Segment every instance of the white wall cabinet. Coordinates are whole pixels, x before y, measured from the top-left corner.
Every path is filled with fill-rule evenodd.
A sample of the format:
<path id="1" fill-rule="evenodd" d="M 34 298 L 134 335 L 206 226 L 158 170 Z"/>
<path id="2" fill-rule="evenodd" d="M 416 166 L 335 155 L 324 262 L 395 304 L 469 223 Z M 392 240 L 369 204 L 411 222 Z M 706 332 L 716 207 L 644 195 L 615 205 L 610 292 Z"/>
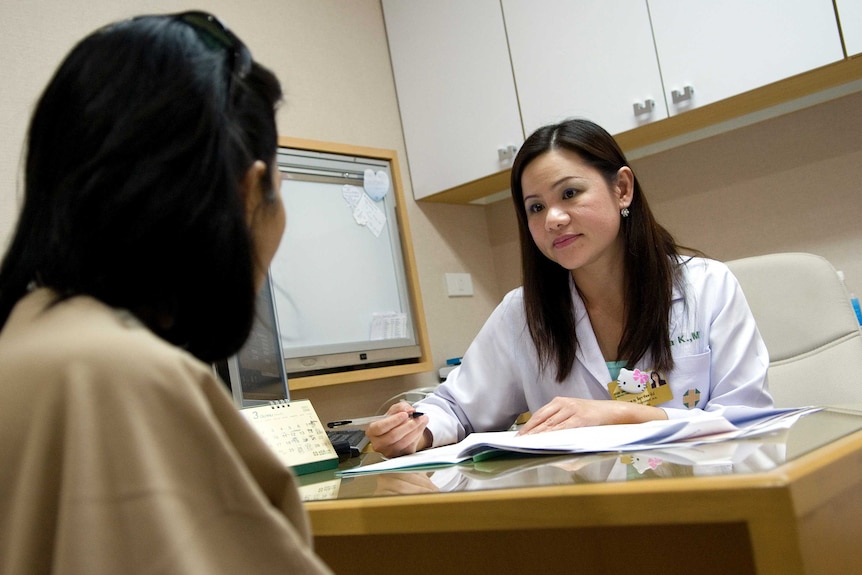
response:
<path id="1" fill-rule="evenodd" d="M 843 53 L 832 0 L 648 0 L 654 38 L 670 114 L 672 116 L 696 106 L 706 105 L 842 59 Z M 673 91 L 683 96 L 676 104 Z M 690 97 L 684 97 L 686 87 L 691 88 Z"/>
<path id="2" fill-rule="evenodd" d="M 589 117 L 616 135 L 843 59 L 843 52 L 832 0 L 468 0 L 382 0 L 415 197 L 420 199 L 490 176 L 510 167 L 507 159 L 499 160 L 498 149 L 518 145 L 539 126 L 573 116 Z M 862 0 L 838 0 L 855 6 Z"/>
<path id="3" fill-rule="evenodd" d="M 525 134 L 547 123 L 576 115 L 593 119 L 614 134 L 786 78 L 843 59 L 843 53 L 831 0 L 615 0 L 611 2 L 599 0 L 502 0 Z"/>
<path id="4" fill-rule="evenodd" d="M 842 32 L 848 56 L 850 56 L 862 54 L 862 0 L 836 0 L 836 4 Z"/>
<path id="5" fill-rule="evenodd" d="M 574 116 L 592 119 L 612 133 L 633 129 L 645 123 L 668 117 L 668 111 L 664 101 L 660 74 L 653 41 L 646 2 L 642 0 L 541 0 L 502 0 L 502 6 L 508 33 L 512 64 L 517 86 L 524 128 L 527 136 L 540 126 Z"/>
<path id="6" fill-rule="evenodd" d="M 498 150 L 520 145 L 524 140 L 499 0 L 425 0 L 421 1 L 383 0 L 382 4 L 415 198 L 420 199 L 440 191 L 511 167 L 512 151 L 500 155 Z"/>

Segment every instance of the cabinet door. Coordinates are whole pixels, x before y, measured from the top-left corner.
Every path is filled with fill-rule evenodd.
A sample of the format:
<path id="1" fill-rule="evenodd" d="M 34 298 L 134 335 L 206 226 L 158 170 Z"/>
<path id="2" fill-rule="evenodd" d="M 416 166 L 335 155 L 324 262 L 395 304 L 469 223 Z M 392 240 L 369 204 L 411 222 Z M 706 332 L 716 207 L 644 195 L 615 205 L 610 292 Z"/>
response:
<path id="1" fill-rule="evenodd" d="M 418 199 L 511 167 L 511 158 L 500 159 L 498 149 L 522 144 L 523 136 L 499 0 L 382 0 L 383 9 L 414 193 Z"/>
<path id="2" fill-rule="evenodd" d="M 836 4 L 842 32 L 848 56 L 862 54 L 862 0 L 836 0 Z"/>
<path id="3" fill-rule="evenodd" d="M 524 127 L 527 134 L 545 124 L 576 116 L 591 119 L 612 133 L 618 133 L 667 116 L 646 4 L 646 0 L 541 0 L 502 0 L 503 8 Z M 646 107 L 643 113 L 635 115 L 635 104 L 644 105 L 647 100 L 654 101 L 654 108 Z"/>
<path id="4" fill-rule="evenodd" d="M 695 106 L 705 105 L 842 59 L 843 55 L 832 0 L 648 0 L 655 42 L 670 114 L 674 115 Z M 673 91 L 684 98 L 674 104 Z M 686 86 L 691 88 L 690 95 L 685 93 Z"/>

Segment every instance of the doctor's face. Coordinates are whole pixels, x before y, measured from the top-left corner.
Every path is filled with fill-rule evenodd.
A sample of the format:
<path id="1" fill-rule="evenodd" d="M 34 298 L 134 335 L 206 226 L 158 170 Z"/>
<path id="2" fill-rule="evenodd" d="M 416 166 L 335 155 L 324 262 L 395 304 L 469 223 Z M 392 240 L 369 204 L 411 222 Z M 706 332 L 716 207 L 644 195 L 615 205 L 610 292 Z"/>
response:
<path id="1" fill-rule="evenodd" d="M 623 244 L 620 234 L 620 210 L 629 205 L 630 197 L 616 182 L 609 184 L 603 174 L 582 160 L 577 153 L 563 149 L 553 149 L 535 158 L 523 171 L 521 181 L 529 231 L 537 247 L 546 257 L 571 271 L 604 261 L 612 261 L 622 254 Z"/>

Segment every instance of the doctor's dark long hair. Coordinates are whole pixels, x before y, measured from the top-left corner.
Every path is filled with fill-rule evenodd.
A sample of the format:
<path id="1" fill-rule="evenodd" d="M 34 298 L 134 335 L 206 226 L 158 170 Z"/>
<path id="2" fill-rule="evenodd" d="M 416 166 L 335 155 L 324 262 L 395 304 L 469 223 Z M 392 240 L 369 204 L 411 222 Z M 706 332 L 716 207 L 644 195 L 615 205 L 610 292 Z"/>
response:
<path id="1" fill-rule="evenodd" d="M 577 348 L 574 311 L 570 288 L 571 272 L 544 256 L 535 244 L 529 231 L 521 181 L 524 170 L 534 159 L 551 150 L 564 149 L 577 153 L 584 161 L 602 174 L 610 186 L 614 184 L 620 168 L 628 165 L 623 153 L 612 136 L 599 126 L 587 120 L 573 119 L 540 128 L 526 140 L 514 161 L 511 173 L 511 191 L 518 222 L 522 258 L 523 290 L 528 328 L 543 366 L 555 364 L 557 381 L 562 382 L 571 373 Z M 669 325 L 673 286 L 679 275 L 679 247 L 669 232 L 655 221 L 636 176 L 629 217 L 621 219 L 621 232 L 625 247 L 625 327 L 618 351 L 619 358 L 626 360 L 630 368 L 647 353 L 651 354 L 654 369 L 667 372 L 674 366 L 670 348 Z M 636 286 L 629 278 L 639 278 Z"/>
<path id="2" fill-rule="evenodd" d="M 274 110 L 282 95 L 276 76 L 255 62 L 242 78 L 231 69 L 227 49 L 207 44 L 200 31 L 174 16 L 147 16 L 117 23 L 86 36 L 63 61 L 38 102 L 28 132 L 24 203 L 12 243 L 0 269 L 0 327 L 5 324 L 13 307 L 31 285 L 49 287 L 63 299 L 87 294 L 113 307 L 131 310 L 156 334 L 207 362 L 228 356 L 238 350 L 249 334 L 254 316 L 254 248 L 238 183 L 257 158 L 271 165 L 278 144 Z M 271 177 L 263 182 L 272 202 Z"/>

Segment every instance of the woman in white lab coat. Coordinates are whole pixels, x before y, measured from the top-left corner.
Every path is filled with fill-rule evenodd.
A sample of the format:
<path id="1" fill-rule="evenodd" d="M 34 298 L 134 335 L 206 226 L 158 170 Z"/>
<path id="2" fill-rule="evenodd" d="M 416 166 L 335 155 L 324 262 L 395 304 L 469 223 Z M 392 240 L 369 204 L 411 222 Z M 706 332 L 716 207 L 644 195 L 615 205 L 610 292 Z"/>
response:
<path id="1" fill-rule="evenodd" d="M 459 441 L 473 431 L 507 430 L 522 412 L 532 412 L 521 434 L 583 426 L 638 422 L 686 416 L 694 412 L 772 407 L 767 381 L 768 354 L 739 285 L 724 263 L 687 254 L 654 218 L 634 174 L 615 140 L 602 128 L 587 120 L 569 120 L 538 129 L 523 145 L 512 167 L 512 196 L 518 217 L 523 269 L 523 286 L 507 294 L 470 346 L 461 364 L 433 394 L 413 407 L 403 403 L 392 406 L 388 417 L 370 425 L 367 432 L 375 449 L 389 457 Z M 426 415 L 409 419 L 415 408 Z"/>

